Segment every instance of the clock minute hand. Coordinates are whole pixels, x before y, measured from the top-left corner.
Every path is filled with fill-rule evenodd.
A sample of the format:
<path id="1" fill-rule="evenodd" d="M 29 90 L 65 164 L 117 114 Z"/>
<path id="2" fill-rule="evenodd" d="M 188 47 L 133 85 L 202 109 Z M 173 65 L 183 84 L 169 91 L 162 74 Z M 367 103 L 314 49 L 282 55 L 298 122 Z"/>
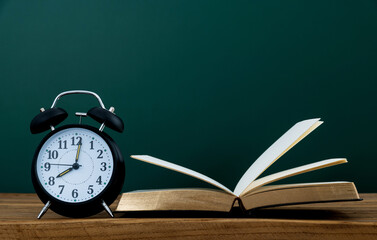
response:
<path id="1" fill-rule="evenodd" d="M 81 144 L 81 140 L 78 146 L 76 155 L 75 162 L 76 164 L 78 161 L 80 152 L 82 143 Z"/>
<path id="2" fill-rule="evenodd" d="M 73 167 L 71 167 L 69 168 L 57 175 L 57 179 L 59 177 L 61 177 L 69 172 L 73 170 Z"/>

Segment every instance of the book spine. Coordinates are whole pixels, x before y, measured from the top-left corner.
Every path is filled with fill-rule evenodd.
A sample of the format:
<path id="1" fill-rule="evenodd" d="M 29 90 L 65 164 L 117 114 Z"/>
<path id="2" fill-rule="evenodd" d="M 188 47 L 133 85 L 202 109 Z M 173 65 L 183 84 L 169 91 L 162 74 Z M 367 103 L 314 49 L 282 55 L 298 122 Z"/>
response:
<path id="1" fill-rule="evenodd" d="M 232 206 L 233 206 L 231 211 L 235 213 L 241 213 L 242 215 L 247 213 L 247 211 L 243 204 L 241 199 L 238 197 L 234 199 Z M 236 203 L 237 201 L 237 205 Z"/>

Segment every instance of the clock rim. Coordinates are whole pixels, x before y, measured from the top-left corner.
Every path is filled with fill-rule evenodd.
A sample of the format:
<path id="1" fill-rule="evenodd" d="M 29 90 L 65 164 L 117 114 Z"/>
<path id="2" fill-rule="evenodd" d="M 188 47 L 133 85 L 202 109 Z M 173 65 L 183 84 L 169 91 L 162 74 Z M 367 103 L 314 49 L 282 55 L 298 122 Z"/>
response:
<path id="1" fill-rule="evenodd" d="M 36 150 L 32 161 L 31 174 L 32 182 L 35 190 L 38 196 L 43 203 L 51 202 L 50 209 L 61 215 L 69 217 L 84 217 L 96 214 L 104 210 L 102 203 L 102 199 L 109 206 L 114 202 L 120 193 L 124 184 L 125 172 L 125 167 L 123 158 L 118 146 L 110 136 L 104 132 L 101 132 L 92 126 L 83 124 L 68 124 L 55 129 L 46 135 L 39 144 Z M 46 191 L 38 178 L 36 165 L 39 153 L 44 143 L 52 136 L 61 131 L 70 128 L 81 128 L 92 131 L 100 136 L 108 145 L 112 154 L 114 163 L 113 168 L 113 173 L 106 187 L 97 195 L 91 199 L 82 202 L 74 203 L 67 202 L 57 199 Z"/>

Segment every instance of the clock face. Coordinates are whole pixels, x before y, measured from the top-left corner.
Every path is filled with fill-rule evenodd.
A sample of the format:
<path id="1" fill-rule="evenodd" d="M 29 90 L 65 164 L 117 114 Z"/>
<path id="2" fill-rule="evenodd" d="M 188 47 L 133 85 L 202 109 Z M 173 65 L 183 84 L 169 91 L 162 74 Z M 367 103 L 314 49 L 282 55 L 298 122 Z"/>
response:
<path id="1" fill-rule="evenodd" d="M 37 158 L 35 167 L 36 171 L 37 179 L 48 194 L 52 197 L 64 202 L 75 203 L 84 202 L 93 199 L 105 189 L 113 175 L 114 159 L 109 146 L 103 138 L 96 133 L 88 129 L 76 127 L 61 130 L 54 134 L 42 145 Z"/>

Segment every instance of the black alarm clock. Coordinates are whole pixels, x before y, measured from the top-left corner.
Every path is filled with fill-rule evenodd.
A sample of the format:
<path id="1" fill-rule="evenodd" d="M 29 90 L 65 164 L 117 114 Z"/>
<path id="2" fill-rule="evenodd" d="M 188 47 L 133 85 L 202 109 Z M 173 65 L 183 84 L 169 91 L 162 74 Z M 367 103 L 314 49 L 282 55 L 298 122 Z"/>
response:
<path id="1" fill-rule="evenodd" d="M 114 107 L 106 109 L 101 99 L 96 93 L 83 90 L 74 90 L 60 93 L 55 99 L 50 109 L 41 108 L 41 112 L 31 121 L 30 127 L 31 133 L 35 134 L 50 130 L 40 143 L 35 152 L 31 169 L 32 183 L 39 198 L 45 205 L 39 214 L 38 220 L 49 208 L 58 214 L 69 217 L 85 217 L 93 215 L 105 210 L 113 217 L 111 210 L 108 206 L 115 200 L 121 191 L 125 176 L 125 168 L 123 158 L 118 146 L 110 136 L 103 132 L 105 126 L 122 133 L 124 129 L 123 121 L 114 112 Z M 80 112 L 75 114 L 80 118 L 79 124 L 73 124 L 65 125 L 55 129 L 55 127 L 67 118 L 68 114 L 64 109 L 56 107 L 58 100 L 63 96 L 71 94 L 88 94 L 97 98 L 100 106 L 92 108 L 85 113 Z M 97 128 L 92 126 L 81 124 L 82 117 L 89 116 L 101 125 Z"/>

